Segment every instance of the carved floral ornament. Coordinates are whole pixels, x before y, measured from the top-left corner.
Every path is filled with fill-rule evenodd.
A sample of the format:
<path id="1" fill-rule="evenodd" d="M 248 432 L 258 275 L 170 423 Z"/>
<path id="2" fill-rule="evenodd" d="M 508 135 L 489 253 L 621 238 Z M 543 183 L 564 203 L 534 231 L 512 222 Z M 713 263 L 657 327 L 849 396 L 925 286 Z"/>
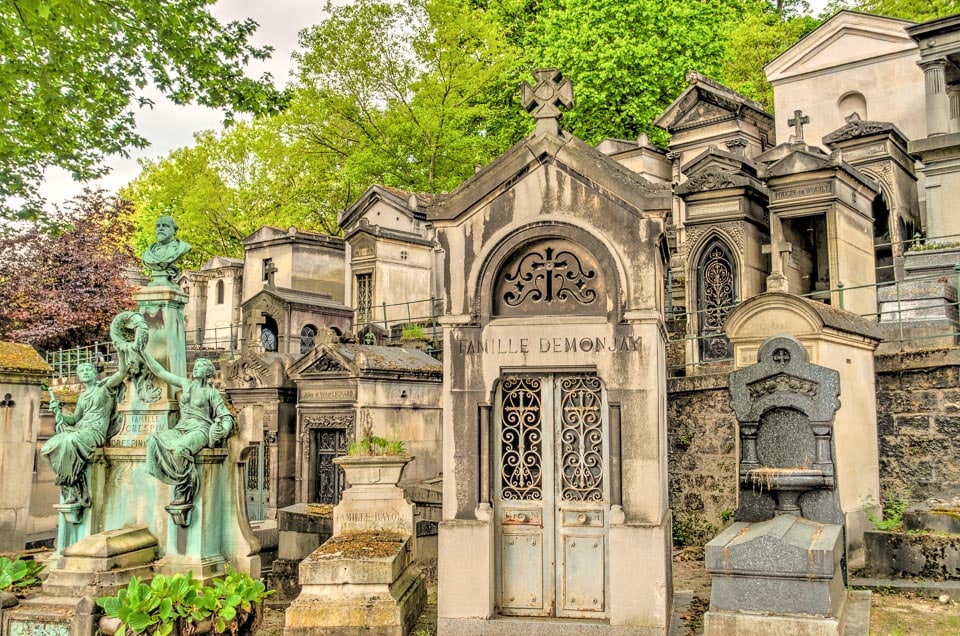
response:
<path id="1" fill-rule="evenodd" d="M 736 187 L 736 183 L 731 179 L 732 175 L 726 172 L 716 169 L 709 169 L 701 173 L 691 177 L 687 181 L 685 185 L 689 191 L 701 191 L 714 190 L 731 187 Z"/>
<path id="2" fill-rule="evenodd" d="M 494 310 L 496 315 L 504 316 L 515 315 L 584 314 L 593 315 L 606 312 L 603 276 L 595 258 L 583 248 L 566 239 L 547 239 L 526 244 L 511 256 L 501 268 L 495 278 Z"/>

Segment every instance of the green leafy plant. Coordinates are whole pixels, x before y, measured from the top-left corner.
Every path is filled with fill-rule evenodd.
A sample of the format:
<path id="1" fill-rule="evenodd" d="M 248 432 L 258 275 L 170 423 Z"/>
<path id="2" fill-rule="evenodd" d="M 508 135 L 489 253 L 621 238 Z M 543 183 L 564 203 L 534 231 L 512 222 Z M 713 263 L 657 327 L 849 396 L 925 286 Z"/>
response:
<path id="1" fill-rule="evenodd" d="M 43 570 L 44 566 L 32 560 L 23 560 L 18 557 L 11 560 L 5 557 L 0 557 L 0 591 L 14 591 L 36 585 L 40 582 L 38 575 Z"/>
<path id="2" fill-rule="evenodd" d="M 181 635 L 194 633 L 198 624 L 210 619 L 214 633 L 221 634 L 229 630 L 233 633 L 252 619 L 251 629 L 255 629 L 261 618 L 255 607 L 274 591 L 266 591 L 262 582 L 227 567 L 226 576 L 213 581 L 212 586 L 204 586 L 189 573 L 171 576 L 157 575 L 147 586 L 135 576 L 125 589 L 121 589 L 115 596 L 100 597 L 96 600 L 107 616 L 120 619 L 120 624 L 114 636 L 149 633 L 153 636 L 167 636 L 176 629 Z"/>
<path id="3" fill-rule="evenodd" d="M 427 339 L 426 333 L 423 327 L 420 325 L 412 323 L 403 324 L 401 335 L 401 340 L 423 340 Z"/>
<path id="4" fill-rule="evenodd" d="M 406 454 L 405 443 L 400 440 L 393 440 L 371 435 L 350 443 L 348 447 L 348 455 L 353 456 L 397 456 Z"/>
<path id="5" fill-rule="evenodd" d="M 909 490 L 895 493 L 888 493 L 882 508 L 882 514 L 878 515 L 878 505 L 869 505 L 864 508 L 867 518 L 879 531 L 898 532 L 903 530 L 904 513 L 908 504 Z"/>

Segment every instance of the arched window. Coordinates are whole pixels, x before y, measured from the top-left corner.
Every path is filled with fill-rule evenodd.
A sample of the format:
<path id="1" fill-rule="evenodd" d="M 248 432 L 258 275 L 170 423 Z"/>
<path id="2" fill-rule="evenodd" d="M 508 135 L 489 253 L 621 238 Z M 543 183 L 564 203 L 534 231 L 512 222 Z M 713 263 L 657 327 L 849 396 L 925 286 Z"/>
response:
<path id="1" fill-rule="evenodd" d="M 725 322 L 736 301 L 736 275 L 734 261 L 728 248 L 720 239 L 713 239 L 701 253 L 697 268 L 697 303 L 699 355 L 700 361 L 729 359 L 732 355 L 730 344 L 723 332 Z"/>
<path id="2" fill-rule="evenodd" d="M 842 126 L 845 122 L 845 118 L 853 113 L 857 113 L 861 119 L 868 120 L 867 105 L 866 99 L 860 92 L 850 92 L 843 95 L 837 102 L 838 116 L 838 125 Z"/>
<path id="3" fill-rule="evenodd" d="M 264 316 L 264 323 L 261 328 L 260 339 L 265 351 L 270 352 L 274 352 L 278 351 L 278 326 L 276 320 L 269 316 Z"/>
<path id="4" fill-rule="evenodd" d="M 316 326 L 309 324 L 303 327 L 300 332 L 300 353 L 304 354 L 313 349 L 315 341 L 318 331 Z"/>
<path id="5" fill-rule="evenodd" d="M 224 290 L 225 286 L 223 280 L 218 280 L 216 287 L 216 304 L 220 305 L 224 303 Z"/>

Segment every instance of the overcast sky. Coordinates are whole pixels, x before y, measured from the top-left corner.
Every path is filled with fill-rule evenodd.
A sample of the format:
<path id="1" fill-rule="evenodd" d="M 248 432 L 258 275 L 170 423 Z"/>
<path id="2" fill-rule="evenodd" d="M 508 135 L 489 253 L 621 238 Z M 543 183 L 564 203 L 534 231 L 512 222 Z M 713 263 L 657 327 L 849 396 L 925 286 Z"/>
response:
<path id="1" fill-rule="evenodd" d="M 257 45 L 271 44 L 275 50 L 271 59 L 266 62 L 258 62 L 250 67 L 250 75 L 257 76 L 264 72 L 271 72 L 278 86 L 286 85 L 293 66 L 290 58 L 297 45 L 297 34 L 302 28 L 321 22 L 324 16 L 324 0 L 221 0 L 214 6 L 214 13 L 223 20 L 237 20 L 251 17 L 260 24 L 253 41 Z M 200 107 L 177 107 L 161 96 L 153 95 L 155 106 L 151 109 L 141 109 L 137 115 L 138 130 L 152 144 L 145 149 L 133 152 L 130 159 L 116 157 L 107 162 L 112 172 L 98 182 L 107 190 L 116 191 L 140 173 L 137 159 L 163 157 L 176 148 L 193 144 L 193 134 L 203 130 L 220 128 L 222 121 L 222 112 Z M 50 202 L 59 202 L 73 197 L 81 192 L 84 186 L 73 181 L 68 173 L 58 170 L 48 170 L 46 182 L 40 190 Z M 828 0 L 810 0 L 813 14 L 818 14 Z"/>

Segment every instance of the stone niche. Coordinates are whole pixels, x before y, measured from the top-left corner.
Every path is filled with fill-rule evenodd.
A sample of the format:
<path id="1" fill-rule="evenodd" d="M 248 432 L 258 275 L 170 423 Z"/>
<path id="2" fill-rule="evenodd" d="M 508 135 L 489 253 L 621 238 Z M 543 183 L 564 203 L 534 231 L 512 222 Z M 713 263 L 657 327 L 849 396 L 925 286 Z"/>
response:
<path id="1" fill-rule="evenodd" d="M 667 634 L 672 601 L 671 520 L 667 495 L 664 313 L 664 221 L 672 205 L 669 189 L 649 183 L 582 141 L 545 123 L 540 96 L 564 96 L 569 84 L 552 85 L 555 71 L 537 71 L 538 87 L 524 92 L 539 121 L 538 130 L 475 175 L 427 214 L 444 252 L 443 518 L 439 530 L 439 634 Z"/>
<path id="2" fill-rule="evenodd" d="M 741 368 L 754 364 L 763 342 L 771 336 L 790 335 L 798 339 L 808 354 L 811 363 L 839 371 L 841 404 L 835 415 L 832 435 L 835 448 L 836 488 L 846 527 L 847 557 L 851 566 L 863 565 L 863 533 L 869 526 L 864 508 L 880 502 L 875 375 L 873 353 L 882 338 L 876 323 L 828 305 L 787 294 L 772 292 L 759 295 L 742 303 L 730 315 L 727 322 L 727 333 L 734 348 L 735 366 Z"/>

